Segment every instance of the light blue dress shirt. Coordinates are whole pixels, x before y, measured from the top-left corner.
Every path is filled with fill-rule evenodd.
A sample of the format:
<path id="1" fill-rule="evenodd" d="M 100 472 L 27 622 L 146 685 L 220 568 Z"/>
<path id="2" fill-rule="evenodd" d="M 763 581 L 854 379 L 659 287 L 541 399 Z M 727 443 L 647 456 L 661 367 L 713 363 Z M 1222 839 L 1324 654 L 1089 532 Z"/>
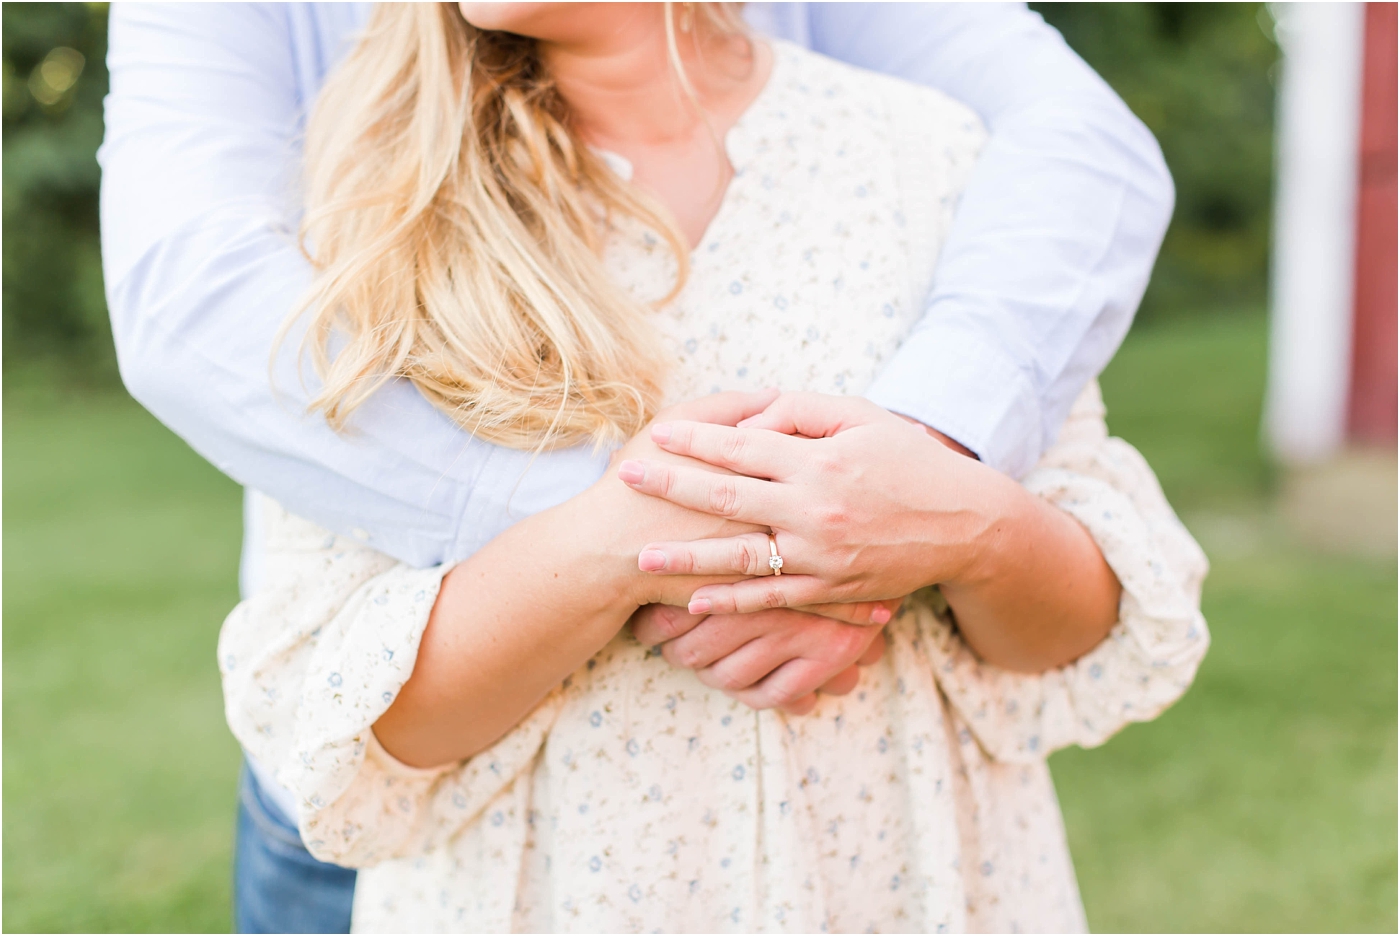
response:
<path id="1" fill-rule="evenodd" d="M 101 211 L 104 271 L 121 372 L 132 394 L 222 471 L 316 522 L 419 567 L 466 557 L 511 524 L 580 492 L 600 476 L 607 459 L 585 447 L 535 456 L 473 439 L 432 407 L 407 382 L 391 385 L 357 415 L 352 432 L 338 435 L 306 410 L 305 375 L 297 373 L 295 328 L 272 362 L 273 338 L 309 283 L 310 269 L 297 247 L 299 141 L 304 119 L 327 73 L 352 44 L 368 13 L 368 4 L 118 4 L 111 11 Z M 1170 214 L 1174 191 L 1159 150 L 1148 130 L 1040 17 L 1018 4 L 750 4 L 746 15 L 759 29 L 846 61 L 942 89 L 980 112 L 992 132 L 939 263 L 927 313 L 867 394 L 873 401 L 939 429 L 1014 477 L 1027 471 L 1051 442 L 1077 393 L 1111 358 L 1132 320 Z"/>

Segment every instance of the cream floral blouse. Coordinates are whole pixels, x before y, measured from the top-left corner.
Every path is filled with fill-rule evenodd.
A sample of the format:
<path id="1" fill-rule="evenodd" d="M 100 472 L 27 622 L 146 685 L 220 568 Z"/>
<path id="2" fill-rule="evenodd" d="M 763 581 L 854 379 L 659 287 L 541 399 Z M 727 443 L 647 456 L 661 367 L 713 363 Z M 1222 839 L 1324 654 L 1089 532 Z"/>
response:
<path id="1" fill-rule="evenodd" d="M 313 855 L 360 869 L 353 920 L 358 931 L 1072 931 L 1086 926 L 1045 756 L 1064 745 L 1098 745 L 1129 722 L 1151 719 L 1185 692 L 1209 644 L 1198 601 L 1207 561 L 1165 501 L 1150 469 L 1132 446 L 1107 436 L 1098 388 L 1088 387 L 1056 442 L 1024 484 L 1087 526 L 1124 586 L 1119 621 L 1104 643 L 1070 666 L 1033 676 L 981 664 L 961 639 L 936 589 L 915 595 L 888 628 L 888 651 L 849 697 L 825 697 L 808 717 L 750 711 L 621 633 L 494 747 L 466 761 L 431 770 L 406 768 L 382 750 L 370 729 L 408 678 L 445 567 L 418 570 L 269 506 L 266 586 L 229 615 L 218 646 L 229 722 L 237 737 L 298 799 L 300 831 Z M 778 44 L 773 78 L 726 140 L 737 176 L 694 258 L 689 285 L 657 319 L 676 359 L 672 399 L 742 387 L 860 393 L 918 318 L 939 247 L 985 135 L 971 112 L 939 94 Z M 654 237 L 625 225 L 613 232 L 606 260 L 621 282 L 650 295 L 663 293 L 671 265 Z"/>

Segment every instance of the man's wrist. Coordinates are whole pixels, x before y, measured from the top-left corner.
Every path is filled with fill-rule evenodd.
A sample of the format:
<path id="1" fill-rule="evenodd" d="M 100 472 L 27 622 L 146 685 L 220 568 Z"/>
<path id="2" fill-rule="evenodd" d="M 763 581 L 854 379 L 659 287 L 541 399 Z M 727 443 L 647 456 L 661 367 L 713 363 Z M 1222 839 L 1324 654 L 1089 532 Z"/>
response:
<path id="1" fill-rule="evenodd" d="M 924 429 L 927 434 L 941 443 L 946 447 L 962 455 L 979 460 L 975 452 L 937 429 L 921 422 L 914 417 L 899 413 L 894 413 L 899 417 Z"/>
<path id="2" fill-rule="evenodd" d="M 1007 545 L 1026 533 L 1028 525 L 1035 522 L 1033 496 L 1020 485 L 994 469 L 980 464 L 964 466 L 970 473 L 969 482 L 974 489 L 967 492 L 966 503 L 974 506 L 963 515 L 961 533 L 957 540 L 961 560 L 953 564 L 952 573 L 938 584 L 955 589 L 977 589 L 1004 576 L 1007 557 L 1013 552 Z"/>
<path id="3" fill-rule="evenodd" d="M 911 333 L 865 392 L 867 398 L 890 411 L 904 415 L 933 428 L 975 452 L 979 460 L 1013 477 L 1020 477 L 1033 466 L 1041 453 L 1042 435 L 1040 396 L 1029 375 L 1033 369 L 1013 353 L 999 332 L 996 308 L 964 304 L 946 299 L 933 305 L 924 322 L 931 323 L 936 309 L 936 324 L 927 324 Z"/>

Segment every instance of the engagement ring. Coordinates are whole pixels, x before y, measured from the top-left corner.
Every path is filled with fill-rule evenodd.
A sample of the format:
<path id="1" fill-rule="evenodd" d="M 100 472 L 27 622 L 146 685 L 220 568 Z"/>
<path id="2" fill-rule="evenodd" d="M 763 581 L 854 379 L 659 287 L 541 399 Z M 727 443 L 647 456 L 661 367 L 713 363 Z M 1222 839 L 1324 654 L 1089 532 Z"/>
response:
<path id="1" fill-rule="evenodd" d="M 769 565 L 776 577 L 781 575 L 784 562 L 782 556 L 779 555 L 775 537 L 771 532 L 768 536 L 770 551 Z"/>

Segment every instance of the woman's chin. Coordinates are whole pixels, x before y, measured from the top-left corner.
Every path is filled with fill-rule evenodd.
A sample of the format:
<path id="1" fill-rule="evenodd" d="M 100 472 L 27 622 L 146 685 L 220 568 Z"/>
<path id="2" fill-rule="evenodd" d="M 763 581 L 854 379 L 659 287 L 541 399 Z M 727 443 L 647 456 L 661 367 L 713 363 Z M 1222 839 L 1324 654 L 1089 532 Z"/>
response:
<path id="1" fill-rule="evenodd" d="M 462 16 L 472 26 L 482 30 L 509 32 L 544 40 L 563 41 L 579 38 L 576 34 L 598 18 L 598 11 L 591 9 L 601 5 L 589 3 L 535 2 L 460 2 L 458 6 Z"/>

